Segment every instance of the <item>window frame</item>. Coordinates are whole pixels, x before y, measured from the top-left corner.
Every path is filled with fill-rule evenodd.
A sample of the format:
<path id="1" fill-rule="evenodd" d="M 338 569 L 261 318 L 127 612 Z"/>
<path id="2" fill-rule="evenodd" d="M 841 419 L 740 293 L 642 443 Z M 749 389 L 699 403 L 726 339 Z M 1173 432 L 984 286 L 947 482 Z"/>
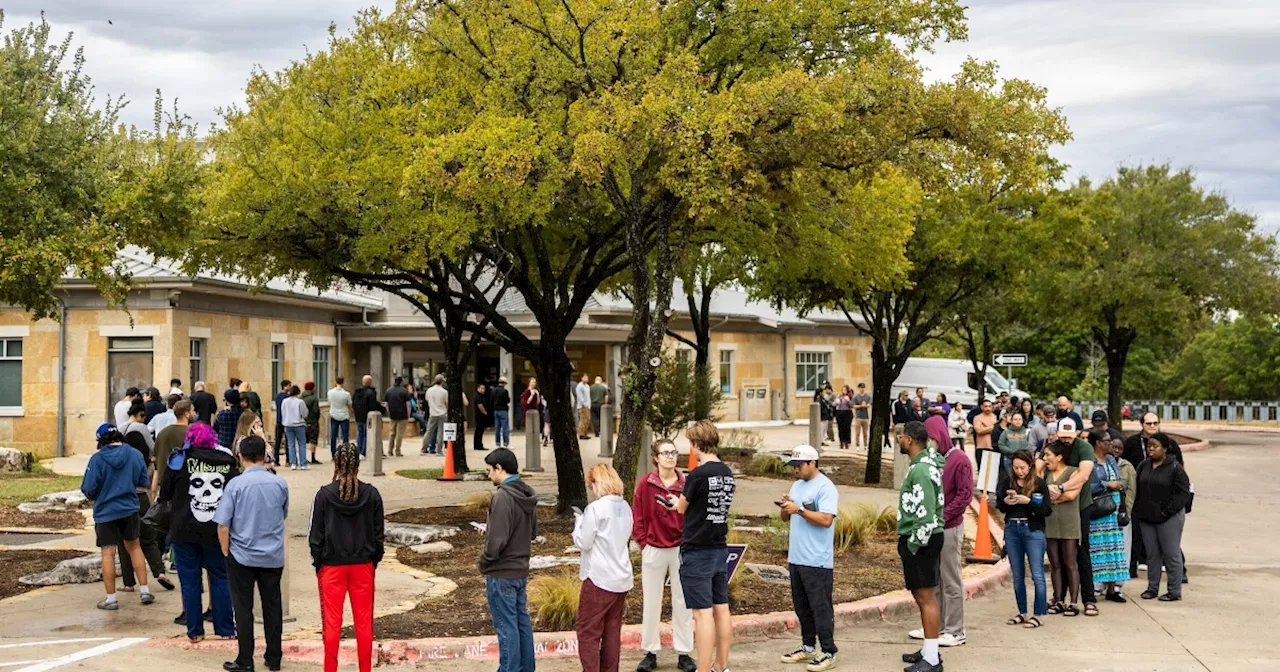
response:
<path id="1" fill-rule="evenodd" d="M 188 373 L 190 377 L 188 384 L 193 386 L 198 381 L 204 382 L 207 371 L 207 366 L 208 344 L 207 339 L 201 338 L 190 338 L 188 351 L 189 367 Z M 199 351 L 193 354 L 195 350 Z"/>
<path id="2" fill-rule="evenodd" d="M 795 383 L 797 395 L 811 395 L 818 391 L 823 380 L 830 380 L 832 352 L 824 350 L 801 350 L 797 349 L 794 354 L 794 363 L 796 378 Z M 808 388 L 807 384 L 812 376 L 814 386 Z M 813 368 L 811 377 L 808 368 Z"/>
<path id="3" fill-rule="evenodd" d="M 333 346 L 312 344 L 312 379 L 315 384 L 317 395 L 322 397 L 329 388 L 332 381 L 331 377 L 332 355 Z"/>
<path id="4" fill-rule="evenodd" d="M 286 350 L 284 342 L 271 342 L 271 358 L 272 394 L 276 393 L 280 390 L 280 386 L 284 379 L 284 366 Z"/>
<path id="5" fill-rule="evenodd" d="M 0 405 L 0 417 L 19 417 L 24 415 L 23 375 L 25 346 L 24 338 L 20 336 L 6 336 L 0 338 L 0 362 L 17 362 L 17 405 Z M 18 355 L 14 356 L 9 354 L 10 344 L 17 342 Z"/>
<path id="6" fill-rule="evenodd" d="M 734 379 L 736 362 L 734 360 L 735 350 L 722 348 L 718 350 L 718 373 L 719 383 L 722 395 L 729 397 L 735 396 Z M 728 355 L 728 362 L 726 362 L 726 355 Z M 726 380 L 726 372 L 729 373 Z"/>

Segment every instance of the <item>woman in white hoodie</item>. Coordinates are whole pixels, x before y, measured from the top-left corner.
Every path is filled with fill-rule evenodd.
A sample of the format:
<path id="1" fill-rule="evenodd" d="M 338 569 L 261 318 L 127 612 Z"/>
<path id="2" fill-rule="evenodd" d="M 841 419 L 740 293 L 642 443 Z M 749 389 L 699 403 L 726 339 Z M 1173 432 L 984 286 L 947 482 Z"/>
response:
<path id="1" fill-rule="evenodd" d="M 951 409 L 948 419 L 948 423 L 950 430 L 950 435 L 953 447 L 957 447 L 963 450 L 965 437 L 969 428 L 966 415 L 961 403 L 957 402 Z"/>
<path id="2" fill-rule="evenodd" d="M 633 573 L 629 550 L 629 543 L 633 522 L 631 509 L 622 496 L 622 483 L 616 471 L 608 464 L 598 464 L 590 469 L 586 476 L 586 485 L 598 498 L 581 513 L 577 514 L 573 534 L 574 543 L 581 551 L 580 577 L 582 582 L 576 628 L 580 661 L 583 672 L 618 672 L 621 640 L 621 629 L 627 594 L 633 586 Z"/>

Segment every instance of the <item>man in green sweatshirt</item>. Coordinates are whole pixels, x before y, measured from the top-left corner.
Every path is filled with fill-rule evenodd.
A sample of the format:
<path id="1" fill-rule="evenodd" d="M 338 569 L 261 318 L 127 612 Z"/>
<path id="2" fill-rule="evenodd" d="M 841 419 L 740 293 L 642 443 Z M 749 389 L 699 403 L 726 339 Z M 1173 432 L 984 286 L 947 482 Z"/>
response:
<path id="1" fill-rule="evenodd" d="M 944 500 L 942 482 L 944 460 L 929 444 L 927 430 L 922 422 L 914 421 L 906 423 L 899 440 L 899 449 L 910 458 L 910 464 L 900 488 L 898 516 L 898 550 L 903 566 L 905 582 L 920 610 L 925 641 L 920 652 L 902 655 L 904 662 L 911 663 L 906 672 L 941 672 L 942 665 L 938 650 L 940 612 L 936 593 L 939 580 L 940 559 L 944 541 L 942 515 Z"/>

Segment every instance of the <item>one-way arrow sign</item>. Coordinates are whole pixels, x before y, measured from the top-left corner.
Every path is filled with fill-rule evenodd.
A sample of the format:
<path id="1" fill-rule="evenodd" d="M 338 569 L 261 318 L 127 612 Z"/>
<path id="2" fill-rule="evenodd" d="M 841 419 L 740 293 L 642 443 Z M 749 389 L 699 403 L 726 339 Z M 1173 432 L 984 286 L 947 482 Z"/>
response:
<path id="1" fill-rule="evenodd" d="M 995 354 L 993 358 L 993 365 L 1001 367 L 1020 367 L 1027 366 L 1028 358 L 1026 354 Z"/>

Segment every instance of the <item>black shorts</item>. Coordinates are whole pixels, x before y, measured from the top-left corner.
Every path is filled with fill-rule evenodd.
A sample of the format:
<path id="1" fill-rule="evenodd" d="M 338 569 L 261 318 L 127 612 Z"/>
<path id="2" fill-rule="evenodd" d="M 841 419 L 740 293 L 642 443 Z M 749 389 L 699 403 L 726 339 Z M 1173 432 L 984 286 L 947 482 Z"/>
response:
<path id="1" fill-rule="evenodd" d="M 135 513 L 127 517 L 102 523 L 95 524 L 96 542 L 97 548 L 114 547 L 124 541 L 134 541 L 139 539 L 140 533 L 140 516 Z"/>
<path id="2" fill-rule="evenodd" d="M 319 422 L 314 423 L 307 423 L 305 431 L 305 440 L 308 445 L 314 445 L 318 443 L 319 429 Z"/>
<path id="3" fill-rule="evenodd" d="M 922 588 L 936 588 L 939 583 L 940 559 L 944 541 L 943 529 L 939 528 L 931 537 L 928 544 L 920 547 L 914 555 L 910 552 L 906 536 L 899 536 L 898 551 L 902 562 L 905 583 L 907 590 L 914 590 Z"/>
<path id="4" fill-rule="evenodd" d="M 698 548 L 681 550 L 679 574 L 686 605 L 688 609 L 708 609 L 719 604 L 728 604 L 728 580 L 727 569 L 728 551 L 726 547 L 717 548 Z"/>

